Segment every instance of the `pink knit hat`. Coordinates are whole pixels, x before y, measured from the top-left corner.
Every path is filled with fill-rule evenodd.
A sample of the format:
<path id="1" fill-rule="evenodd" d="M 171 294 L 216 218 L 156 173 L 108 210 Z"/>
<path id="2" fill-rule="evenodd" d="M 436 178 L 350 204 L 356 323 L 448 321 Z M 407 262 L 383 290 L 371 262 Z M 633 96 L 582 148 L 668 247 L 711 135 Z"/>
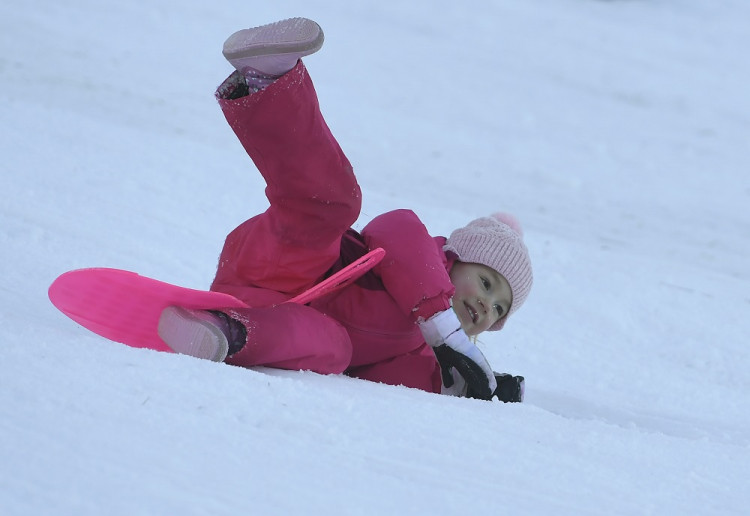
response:
<path id="1" fill-rule="evenodd" d="M 524 243 L 522 229 L 517 219 L 510 214 L 496 213 L 488 217 L 484 217 L 474 220 L 467 225 L 452 232 L 443 249 L 456 255 L 460 261 L 485 265 L 500 273 L 509 283 L 512 293 L 512 301 L 508 314 L 493 324 L 488 331 L 496 331 L 501 329 L 510 315 L 514 313 L 524 302 L 528 296 L 533 282 L 533 276 L 531 263 L 527 248 Z"/>

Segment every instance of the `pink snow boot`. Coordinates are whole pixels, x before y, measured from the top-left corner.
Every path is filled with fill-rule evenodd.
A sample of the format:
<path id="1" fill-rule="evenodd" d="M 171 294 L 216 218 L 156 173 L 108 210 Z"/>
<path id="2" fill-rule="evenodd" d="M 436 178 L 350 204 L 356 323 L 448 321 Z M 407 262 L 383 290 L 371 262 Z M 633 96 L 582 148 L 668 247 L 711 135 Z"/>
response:
<path id="1" fill-rule="evenodd" d="M 202 310 L 195 310 L 174 306 L 170 306 L 163 310 L 159 320 L 157 331 L 162 340 L 175 352 L 195 357 L 218 362 L 224 361 L 230 353 L 232 354 L 244 346 L 247 334 L 243 325 L 222 312 Z"/>
<path id="2" fill-rule="evenodd" d="M 305 18 L 293 18 L 257 27 L 241 30 L 231 35 L 224 43 L 223 54 L 230 63 L 251 82 L 257 82 L 258 77 L 265 78 L 267 83 L 271 82 L 293 68 L 301 57 L 314 53 L 321 48 L 324 40 L 323 31 L 317 23 Z M 268 84 L 258 84 L 260 87 Z"/>

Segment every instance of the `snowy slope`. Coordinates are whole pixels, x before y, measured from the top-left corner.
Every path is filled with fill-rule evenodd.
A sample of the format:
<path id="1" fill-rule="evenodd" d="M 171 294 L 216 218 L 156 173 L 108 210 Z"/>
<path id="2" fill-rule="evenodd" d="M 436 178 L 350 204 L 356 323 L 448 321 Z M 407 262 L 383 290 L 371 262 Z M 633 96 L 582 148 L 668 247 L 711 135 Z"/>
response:
<path id="1" fill-rule="evenodd" d="M 747 345 L 750 314 L 750 188 L 749 5 L 742 0 L 680 1 L 508 0 L 494 2 L 286 1 L 256 5 L 238 1 L 126 2 L 11 0 L 0 4 L 0 174 L 4 196 L 0 213 L 0 409 L 0 509 L 4 515 L 451 514 L 517 512 L 528 514 L 745 514 L 750 503 L 750 356 Z M 503 209 L 520 217 L 535 264 L 536 285 L 524 309 L 498 334 L 482 336 L 483 348 L 495 368 L 527 376 L 527 402 L 519 405 L 490 404 L 312 373 L 245 369 L 119 346 L 88 333 L 51 307 L 45 290 L 58 273 L 86 266 L 119 267 L 198 289 L 209 285 L 225 233 L 266 206 L 262 182 L 231 133 L 213 99 L 213 89 L 231 70 L 219 53 L 224 38 L 236 29 L 291 16 L 309 16 L 322 23 L 327 37 L 323 52 L 306 59 L 329 124 L 353 163 L 366 196 L 359 226 L 383 211 L 407 206 L 418 212 L 434 234 L 444 234 L 478 216 Z"/>

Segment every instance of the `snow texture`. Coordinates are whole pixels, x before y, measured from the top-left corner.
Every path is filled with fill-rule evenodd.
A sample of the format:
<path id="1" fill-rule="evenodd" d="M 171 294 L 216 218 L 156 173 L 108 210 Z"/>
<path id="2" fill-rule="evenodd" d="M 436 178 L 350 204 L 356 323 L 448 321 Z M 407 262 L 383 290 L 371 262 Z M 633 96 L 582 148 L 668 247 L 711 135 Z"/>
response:
<path id="1" fill-rule="evenodd" d="M 0 214 L 0 409 L 0 511 L 8 515 L 135 515 L 339 514 L 746 515 L 750 499 L 750 267 L 750 59 L 750 5 L 744 0 L 509 0 L 488 2 L 279 0 L 274 2 L 10 0 L 0 4 L 0 173 L 3 198 Z M 47 286 L 63 271 L 90 266 L 117 267 L 193 288 L 207 288 L 226 232 L 267 206 L 261 179 L 224 121 L 212 92 L 231 70 L 220 54 L 223 40 L 237 29 L 293 16 L 314 17 L 327 32 L 324 49 L 306 60 L 330 126 L 353 163 L 365 195 L 360 227 L 380 212 L 405 207 L 417 211 L 433 234 L 444 234 L 476 217 L 506 210 L 521 219 L 534 262 L 536 282 L 528 301 L 500 333 L 483 336 L 481 346 L 496 369 L 527 376 L 526 403 L 506 405 L 432 395 L 419 391 L 306 372 L 246 369 L 117 345 L 87 332 L 55 310 L 46 297 Z"/>

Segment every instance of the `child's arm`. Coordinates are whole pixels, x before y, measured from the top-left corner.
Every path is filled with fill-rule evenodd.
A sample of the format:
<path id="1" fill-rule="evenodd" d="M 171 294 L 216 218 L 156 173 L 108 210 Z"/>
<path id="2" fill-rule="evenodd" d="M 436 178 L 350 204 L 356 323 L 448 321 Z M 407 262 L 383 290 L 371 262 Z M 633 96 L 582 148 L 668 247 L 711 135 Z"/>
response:
<path id="1" fill-rule="evenodd" d="M 425 340 L 433 349 L 441 368 L 444 393 L 486 400 L 490 400 L 495 397 L 504 402 L 523 402 L 525 377 L 495 373 L 481 352 L 460 328 L 460 323 L 453 310 L 446 310 L 419 324 Z M 459 376 L 453 375 L 455 369 Z"/>
<path id="2" fill-rule="evenodd" d="M 381 279 L 386 289 L 401 309 L 415 321 L 429 318 L 437 313 L 450 308 L 450 300 L 455 291 L 447 271 L 445 255 L 417 216 L 411 210 L 396 210 L 376 217 L 361 232 L 370 250 L 381 246 L 385 250 L 386 256 L 373 270 Z"/>
<path id="3" fill-rule="evenodd" d="M 446 268 L 446 258 L 439 245 L 429 234 L 423 224 L 415 214 L 408 210 L 397 210 L 377 217 L 363 229 L 362 234 L 369 248 L 383 247 L 387 255 L 373 270 L 381 279 L 386 289 L 401 309 L 419 325 L 427 343 L 433 348 L 442 370 L 444 387 L 451 387 L 452 381 L 451 371 L 455 369 L 479 398 L 490 399 L 497 386 L 494 374 L 482 353 L 461 328 L 460 322 L 451 308 L 450 300 L 455 290 Z"/>
<path id="4" fill-rule="evenodd" d="M 453 383 L 452 370 L 455 369 L 466 382 L 476 398 L 490 400 L 493 396 L 497 387 L 495 375 L 490 365 L 477 346 L 473 343 L 462 329 L 460 322 L 452 308 L 438 313 L 429 319 L 418 323 L 427 344 L 433 348 L 441 367 L 444 386 L 450 388 Z"/>

